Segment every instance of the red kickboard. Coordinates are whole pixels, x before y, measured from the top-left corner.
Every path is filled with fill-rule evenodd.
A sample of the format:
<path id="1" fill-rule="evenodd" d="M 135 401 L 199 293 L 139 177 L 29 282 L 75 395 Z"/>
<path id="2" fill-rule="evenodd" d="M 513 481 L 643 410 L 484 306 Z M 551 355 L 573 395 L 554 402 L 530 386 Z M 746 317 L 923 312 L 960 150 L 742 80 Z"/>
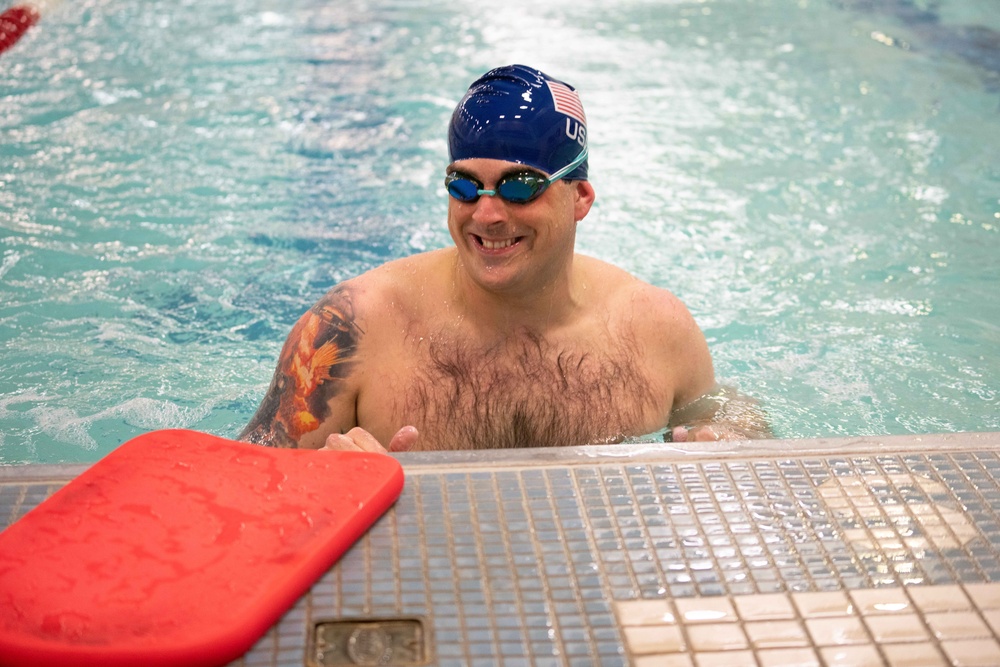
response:
<path id="1" fill-rule="evenodd" d="M 403 470 L 394 458 L 377 454 L 265 448 L 192 431 L 172 430 L 148 433 L 123 444 L 0 534 L 0 665 L 15 667 L 213 666 L 225 664 L 242 656 L 397 499 L 403 487 Z"/>
<path id="2" fill-rule="evenodd" d="M 0 53 L 5 51 L 16 43 L 30 27 L 38 21 L 40 16 L 38 10 L 29 5 L 19 5 L 8 8 L 0 14 Z"/>

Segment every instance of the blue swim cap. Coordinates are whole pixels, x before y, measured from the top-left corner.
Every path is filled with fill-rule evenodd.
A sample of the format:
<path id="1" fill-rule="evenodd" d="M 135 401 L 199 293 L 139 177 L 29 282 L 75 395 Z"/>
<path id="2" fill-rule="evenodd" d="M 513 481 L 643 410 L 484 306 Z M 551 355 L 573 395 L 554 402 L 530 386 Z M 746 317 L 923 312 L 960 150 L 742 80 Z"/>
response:
<path id="1" fill-rule="evenodd" d="M 521 65 L 510 65 L 491 70 L 473 83 L 454 111 L 449 129 L 449 155 L 452 162 L 473 158 L 489 158 L 524 164 L 551 175 L 570 164 L 587 146 L 586 117 L 578 95 L 574 88 L 533 68 Z M 588 162 L 584 161 L 564 178 L 568 180 L 587 180 Z"/>

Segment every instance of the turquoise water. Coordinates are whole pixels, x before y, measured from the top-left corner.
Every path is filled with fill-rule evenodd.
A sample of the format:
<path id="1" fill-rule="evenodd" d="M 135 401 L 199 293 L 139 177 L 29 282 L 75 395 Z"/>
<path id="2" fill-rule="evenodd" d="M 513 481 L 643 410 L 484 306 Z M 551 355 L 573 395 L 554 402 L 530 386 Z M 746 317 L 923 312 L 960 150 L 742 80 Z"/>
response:
<path id="1" fill-rule="evenodd" d="M 445 245 L 444 128 L 454 104 L 472 79 L 493 65 L 530 63 L 580 87 L 590 120 L 591 172 L 599 202 L 579 230 L 580 250 L 616 263 L 685 299 L 709 339 L 719 376 L 764 401 L 780 438 L 1000 430 L 1000 159 L 1000 20 L 993 0 L 953 0 L 939 4 L 770 1 L 505 3 L 503 9 L 456 13 L 422 1 L 328 3 L 313 0 L 87 1 L 56 4 L 0 62 L 0 463 L 95 460 L 128 438 L 151 429 L 186 426 L 232 437 L 252 414 L 270 378 L 281 342 L 297 316 L 334 283 L 395 257 Z"/>

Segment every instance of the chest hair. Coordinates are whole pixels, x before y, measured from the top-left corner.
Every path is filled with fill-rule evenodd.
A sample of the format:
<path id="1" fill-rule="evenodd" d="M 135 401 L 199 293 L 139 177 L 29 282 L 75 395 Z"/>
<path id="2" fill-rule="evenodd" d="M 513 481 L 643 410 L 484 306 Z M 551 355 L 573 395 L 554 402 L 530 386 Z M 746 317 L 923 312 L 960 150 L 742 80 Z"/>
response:
<path id="1" fill-rule="evenodd" d="M 553 345 L 537 335 L 526 333 L 491 347 L 478 347 L 449 336 L 436 336 L 422 346 L 413 381 L 405 395 L 403 412 L 422 424 L 422 440 L 428 448 L 463 448 L 480 449 L 574 445 L 617 441 L 642 429 L 644 416 L 653 404 L 648 379 L 641 373 L 636 341 L 626 339 L 586 349 Z"/>

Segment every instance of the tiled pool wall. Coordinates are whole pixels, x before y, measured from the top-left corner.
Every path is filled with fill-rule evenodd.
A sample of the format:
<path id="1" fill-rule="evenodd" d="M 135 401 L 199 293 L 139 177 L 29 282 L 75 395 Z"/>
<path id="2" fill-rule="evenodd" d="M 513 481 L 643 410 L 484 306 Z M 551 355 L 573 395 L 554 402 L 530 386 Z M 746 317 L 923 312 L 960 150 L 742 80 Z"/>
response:
<path id="1" fill-rule="evenodd" d="M 398 501 L 236 665 L 331 665 L 354 664 L 523 665 L 1000 665 L 1000 432 L 906 437 L 757 442 L 704 451 L 654 445 L 400 455 L 407 482 Z M 0 467 L 0 528 L 12 522 L 82 470 L 81 466 Z"/>

